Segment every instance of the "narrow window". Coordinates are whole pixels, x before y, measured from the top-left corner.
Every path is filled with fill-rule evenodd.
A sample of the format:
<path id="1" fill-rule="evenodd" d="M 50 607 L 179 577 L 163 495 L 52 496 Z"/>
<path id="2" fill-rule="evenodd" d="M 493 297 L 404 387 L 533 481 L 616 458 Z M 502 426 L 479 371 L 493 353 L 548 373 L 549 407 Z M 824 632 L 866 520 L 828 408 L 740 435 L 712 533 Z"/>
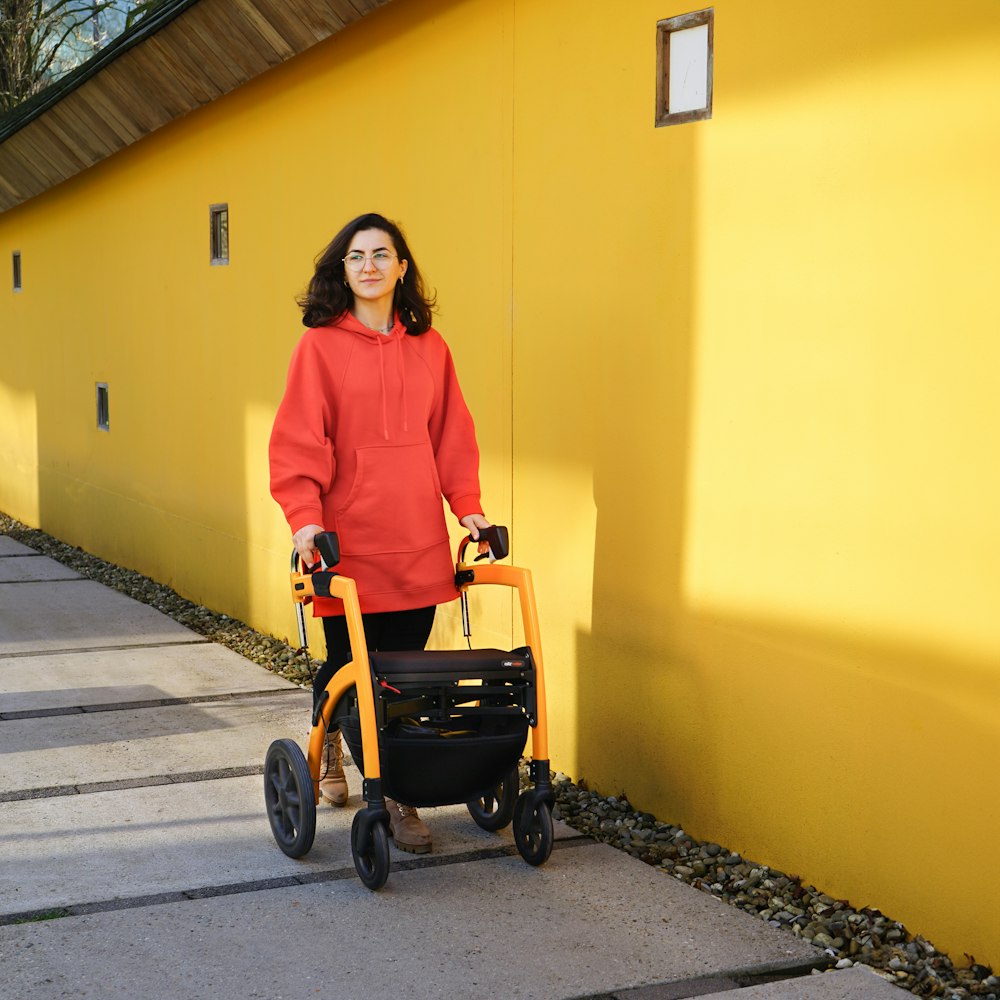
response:
<path id="1" fill-rule="evenodd" d="M 223 204 L 210 205 L 210 252 L 212 265 L 221 265 L 229 263 L 229 238 L 228 205 Z"/>
<path id="2" fill-rule="evenodd" d="M 13 290 L 16 292 L 22 290 L 22 279 L 21 256 L 20 251 L 13 251 L 12 258 Z"/>
<path id="3" fill-rule="evenodd" d="M 109 411 L 108 384 L 98 382 L 96 386 L 97 426 L 99 430 L 109 431 L 110 427 L 109 422 Z"/>
<path id="4" fill-rule="evenodd" d="M 657 71 L 656 126 L 679 124 L 712 118 L 714 29 L 714 7 L 704 10 L 659 21 L 657 25 Z"/>

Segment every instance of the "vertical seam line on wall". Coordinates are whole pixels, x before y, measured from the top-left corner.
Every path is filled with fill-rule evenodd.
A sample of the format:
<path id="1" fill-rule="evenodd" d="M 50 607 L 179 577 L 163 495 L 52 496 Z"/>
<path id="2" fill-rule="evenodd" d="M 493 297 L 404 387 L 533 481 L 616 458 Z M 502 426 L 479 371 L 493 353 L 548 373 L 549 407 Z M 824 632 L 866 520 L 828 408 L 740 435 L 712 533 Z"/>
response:
<path id="1" fill-rule="evenodd" d="M 516 12 L 517 0 L 510 0 L 510 46 L 509 63 L 510 71 L 509 172 L 508 231 L 510 235 L 509 265 L 510 285 L 510 300 L 508 316 L 508 334 L 509 342 L 511 407 L 509 413 L 511 518 L 514 519 L 515 501 L 515 394 L 514 390 L 515 372 L 515 339 L 514 335 L 515 319 L 515 292 L 514 269 L 515 245 L 514 223 L 515 215 L 514 208 L 515 186 L 514 182 L 516 121 L 515 113 L 516 93 Z M 514 631 L 514 593 L 510 593 L 510 625 L 512 640 Z"/>

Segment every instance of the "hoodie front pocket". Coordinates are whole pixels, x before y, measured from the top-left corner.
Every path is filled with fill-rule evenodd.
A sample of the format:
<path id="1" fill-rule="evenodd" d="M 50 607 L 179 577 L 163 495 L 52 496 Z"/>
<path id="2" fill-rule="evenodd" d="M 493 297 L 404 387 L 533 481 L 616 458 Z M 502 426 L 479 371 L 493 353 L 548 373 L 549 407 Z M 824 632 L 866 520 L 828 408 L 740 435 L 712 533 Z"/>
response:
<path id="1" fill-rule="evenodd" d="M 337 513 L 339 539 L 344 555 L 367 555 L 421 550 L 448 539 L 439 481 L 430 442 L 420 444 L 376 446 L 358 449 L 354 482 L 344 505 Z"/>

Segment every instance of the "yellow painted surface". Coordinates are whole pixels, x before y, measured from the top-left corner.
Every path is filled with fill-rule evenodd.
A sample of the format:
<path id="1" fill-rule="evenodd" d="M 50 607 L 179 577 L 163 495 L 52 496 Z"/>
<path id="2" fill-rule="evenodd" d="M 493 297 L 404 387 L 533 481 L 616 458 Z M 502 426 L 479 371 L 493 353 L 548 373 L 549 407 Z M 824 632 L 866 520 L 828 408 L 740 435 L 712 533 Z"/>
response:
<path id="1" fill-rule="evenodd" d="M 282 635 L 294 633 L 294 620 L 283 590 L 274 587 L 286 571 L 290 542 L 286 524 L 267 492 L 266 442 L 292 349 L 302 331 L 295 299 L 310 278 L 313 260 L 347 219 L 372 209 L 401 220 L 429 284 L 439 292 L 438 326 L 451 344 L 466 393 L 474 405 L 483 457 L 484 500 L 493 519 L 510 521 L 510 204 L 494 193 L 510 187 L 510 49 L 500 17 L 488 59 L 471 51 L 480 3 L 450 14 L 433 4 L 399 5 L 388 27 L 384 11 L 217 103 L 159 132 L 36 201 L 0 217 L 1 247 L 23 250 L 25 286 L 1 321 L 24 376 L 2 370 L 0 405 L 25 426 L 31 421 L 31 393 L 37 393 L 38 443 L 19 430 L 9 447 L 37 483 L 38 505 L 12 489 L 3 509 L 117 562 L 136 567 L 186 594 Z M 421 74 L 424 51 L 462 41 L 469 54 L 455 65 L 465 84 L 442 91 L 440 75 Z M 229 204 L 231 264 L 209 267 L 209 204 Z M 507 594 L 484 600 L 482 634 L 510 636 L 511 603 Z M 94 385 L 109 383 L 111 433 L 95 430 Z M 474 171 L 487 196 L 462 203 L 450 197 Z M 480 126 L 466 135 L 444 123 L 474 119 Z M 391 128 L 395 146 L 388 148 L 372 129 Z M 404 170 L 390 148 L 414 151 Z"/>
<path id="2" fill-rule="evenodd" d="M 12 350 L 13 331 L 19 327 L 22 318 L 21 295 L 5 291 L 8 302 L 4 312 L 4 328 L 0 334 L 0 351 L 4 356 L 0 377 L 0 471 L 0 510 L 18 513 L 21 518 L 36 525 L 39 517 L 37 460 L 38 445 L 36 397 L 33 373 L 26 368 L 25 352 Z"/>
<path id="3" fill-rule="evenodd" d="M 862 905 L 876 906 L 953 953 L 1000 965 L 1000 879 L 987 857 L 1000 838 L 1000 471 L 1000 305 L 994 289 L 1000 266 L 1000 7 L 992 0 L 959 0 L 944 23 L 929 0 L 823 5 L 719 0 L 716 11 L 714 118 L 694 125 L 653 128 L 655 22 L 688 9 L 554 0 L 398 0 L 340 36 L 0 219 L 0 260 L 23 251 L 24 292 L 0 291 L 1 509 L 280 636 L 295 629 L 285 586 L 288 530 L 267 492 L 266 440 L 299 324 L 295 301 L 320 250 L 346 218 L 374 208 L 402 221 L 440 303 L 438 326 L 450 342 L 479 430 L 487 513 L 511 524 L 516 561 L 534 570 L 548 674 L 553 764 L 609 793 Z M 510 595 L 474 595 L 480 644 L 517 641 Z M 208 204 L 230 203 L 232 264 L 208 266 Z M 94 382 L 110 383 L 111 433 L 95 430 Z M 434 641 L 456 640 L 454 608 L 440 615 Z"/>
<path id="4" fill-rule="evenodd" d="M 942 24 L 930 4 L 716 3 L 715 103 L 712 121 L 657 130 L 651 127 L 653 23 L 686 10 L 633 2 L 608 18 L 603 4 L 518 4 L 515 41 L 514 348 L 515 518 L 525 560 L 537 568 L 550 674 L 567 689 L 553 698 L 554 754 L 572 773 L 753 858 L 801 875 L 856 904 L 877 906 L 954 951 L 1000 962 L 1000 881 L 988 866 L 969 879 L 969 860 L 1000 838 L 1000 655 L 1000 473 L 994 457 L 1000 432 L 1000 306 L 995 295 L 1000 225 L 1000 8 L 965 2 Z M 556 512 L 572 526 L 553 553 L 547 513 Z"/>

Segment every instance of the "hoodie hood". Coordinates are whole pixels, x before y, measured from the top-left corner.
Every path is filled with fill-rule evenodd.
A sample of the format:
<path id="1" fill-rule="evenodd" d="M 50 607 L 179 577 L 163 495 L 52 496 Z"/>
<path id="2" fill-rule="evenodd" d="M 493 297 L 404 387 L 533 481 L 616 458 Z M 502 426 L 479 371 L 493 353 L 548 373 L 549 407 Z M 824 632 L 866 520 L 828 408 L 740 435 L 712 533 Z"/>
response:
<path id="1" fill-rule="evenodd" d="M 356 334 L 372 342 L 393 340 L 405 335 L 405 327 L 401 321 L 398 313 L 394 313 L 394 324 L 388 334 L 378 332 L 366 326 L 348 310 L 328 325 Z"/>

